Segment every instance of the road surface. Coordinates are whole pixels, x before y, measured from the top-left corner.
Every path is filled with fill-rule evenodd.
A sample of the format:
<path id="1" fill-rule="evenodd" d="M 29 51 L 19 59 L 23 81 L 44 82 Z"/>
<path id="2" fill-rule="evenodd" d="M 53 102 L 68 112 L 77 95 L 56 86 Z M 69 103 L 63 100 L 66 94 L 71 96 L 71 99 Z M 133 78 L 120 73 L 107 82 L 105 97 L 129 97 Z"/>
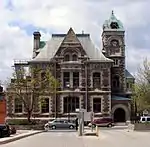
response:
<path id="1" fill-rule="evenodd" d="M 66 131 L 59 132 L 61 131 L 46 132 L 42 133 L 29 137 L 13 142 L 8 144 L 2 145 L 0 147 L 56 147 L 101 147 L 111 147 L 109 146 L 116 147 L 128 147 L 126 146 L 133 147 L 142 147 L 140 146 L 146 147 L 150 147 L 150 132 L 137 132 L 129 131 L 129 133 L 127 129 L 104 129 L 100 130 L 100 137 L 90 136 L 79 137 L 77 133 L 78 132 L 70 132 Z"/>

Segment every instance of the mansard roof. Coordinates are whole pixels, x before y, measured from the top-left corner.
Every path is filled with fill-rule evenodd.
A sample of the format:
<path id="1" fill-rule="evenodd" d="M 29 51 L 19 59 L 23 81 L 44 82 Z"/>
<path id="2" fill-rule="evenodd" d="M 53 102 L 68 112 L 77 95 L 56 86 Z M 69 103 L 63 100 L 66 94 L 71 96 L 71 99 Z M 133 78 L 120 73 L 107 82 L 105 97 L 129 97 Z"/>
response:
<path id="1" fill-rule="evenodd" d="M 52 36 L 50 40 L 46 42 L 45 46 L 41 49 L 40 48 L 40 53 L 33 59 L 31 60 L 34 61 L 50 61 L 56 54 L 56 53 L 64 40 L 67 35 L 68 34 L 52 34 Z M 76 37 L 82 46 L 85 51 L 87 55 L 90 59 L 92 61 L 110 62 L 114 62 L 112 60 L 105 57 L 100 50 L 101 49 L 96 48 L 91 39 L 89 34 L 75 34 Z M 70 30 L 71 29 L 71 31 L 73 31 L 71 27 L 69 30 L 68 33 Z"/>

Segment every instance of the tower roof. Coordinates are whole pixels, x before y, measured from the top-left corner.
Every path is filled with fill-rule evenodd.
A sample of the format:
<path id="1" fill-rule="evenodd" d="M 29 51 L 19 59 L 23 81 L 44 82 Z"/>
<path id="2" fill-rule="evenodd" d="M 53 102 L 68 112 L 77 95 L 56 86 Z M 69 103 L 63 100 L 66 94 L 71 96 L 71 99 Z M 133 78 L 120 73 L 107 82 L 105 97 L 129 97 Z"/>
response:
<path id="1" fill-rule="evenodd" d="M 114 13 L 114 12 L 113 10 L 110 17 L 107 21 L 106 19 L 103 25 L 103 30 L 119 30 L 117 31 L 121 30 L 119 31 L 124 31 L 124 29 L 123 25 L 121 21 L 117 19 Z M 112 29 L 111 25 L 112 23 L 116 23 L 118 27 L 119 28 Z"/>

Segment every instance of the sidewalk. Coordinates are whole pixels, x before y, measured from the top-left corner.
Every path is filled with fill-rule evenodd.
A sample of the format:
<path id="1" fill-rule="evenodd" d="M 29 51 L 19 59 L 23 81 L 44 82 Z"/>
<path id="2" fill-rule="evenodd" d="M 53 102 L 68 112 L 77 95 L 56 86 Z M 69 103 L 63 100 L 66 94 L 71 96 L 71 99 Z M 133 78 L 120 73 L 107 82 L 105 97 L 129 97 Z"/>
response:
<path id="1" fill-rule="evenodd" d="M 0 138 L 0 145 L 3 144 L 4 144 L 18 140 L 29 136 L 37 134 L 43 132 L 43 130 L 41 131 L 27 130 L 18 130 L 16 134 L 12 135 L 9 137 Z"/>

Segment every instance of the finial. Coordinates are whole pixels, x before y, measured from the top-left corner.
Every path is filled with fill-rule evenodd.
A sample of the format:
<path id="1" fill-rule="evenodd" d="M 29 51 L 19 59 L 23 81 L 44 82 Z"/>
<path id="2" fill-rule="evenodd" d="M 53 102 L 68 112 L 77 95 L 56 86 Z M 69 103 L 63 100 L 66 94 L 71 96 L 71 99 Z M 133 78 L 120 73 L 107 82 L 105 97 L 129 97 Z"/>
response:
<path id="1" fill-rule="evenodd" d="M 114 11 L 112 9 L 112 15 L 114 15 Z"/>

